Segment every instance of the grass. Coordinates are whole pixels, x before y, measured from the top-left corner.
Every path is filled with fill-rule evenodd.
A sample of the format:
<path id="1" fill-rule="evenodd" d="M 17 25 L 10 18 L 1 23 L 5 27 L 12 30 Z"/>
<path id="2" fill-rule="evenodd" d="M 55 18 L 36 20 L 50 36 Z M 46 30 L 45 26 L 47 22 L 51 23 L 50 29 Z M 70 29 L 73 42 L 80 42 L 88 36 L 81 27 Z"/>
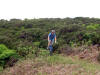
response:
<path id="1" fill-rule="evenodd" d="M 39 75 L 48 75 L 46 73 L 42 74 L 40 71 L 39 73 L 36 74 Z"/>
<path id="2" fill-rule="evenodd" d="M 93 72 L 93 73 L 98 70 L 100 70 L 100 64 L 95 64 L 91 62 L 91 64 L 89 61 L 83 60 L 78 59 L 78 57 L 73 57 L 75 58 L 67 57 L 66 55 L 66 57 L 59 55 L 52 55 L 54 56 L 49 56 L 45 58 L 41 59 L 44 60 L 47 62 L 47 63 L 55 65 L 56 64 L 71 64 L 69 65 L 74 64 L 78 65 L 86 71 L 88 72 L 89 71 Z"/>
<path id="3" fill-rule="evenodd" d="M 71 65 L 69 66 L 74 65 L 78 66 L 77 67 L 73 69 L 76 70 L 72 72 L 72 75 L 79 75 L 79 74 L 78 74 L 80 70 L 81 72 L 81 69 L 85 71 L 81 73 L 80 75 L 84 75 L 86 73 L 95 75 L 96 70 L 97 71 L 100 71 L 100 64 L 95 64 L 91 62 L 85 60 L 81 60 L 77 58 L 79 57 L 73 57 L 75 58 L 69 57 L 65 56 L 67 57 L 65 57 L 61 55 L 56 55 L 58 54 L 55 55 L 41 58 L 37 58 L 37 61 L 42 62 L 43 61 L 50 65 L 54 66 L 58 64 L 59 65 L 60 64 L 67 65 Z M 84 74 L 84 72 L 85 72 L 85 73 Z"/>
<path id="4" fill-rule="evenodd" d="M 93 72 L 97 70 L 100 70 L 100 64 L 96 64 L 85 60 L 78 59 L 78 57 L 74 57 L 74 58 L 68 56 L 64 56 L 56 54 L 52 55 L 54 56 L 49 56 L 45 57 L 45 56 L 37 58 L 36 57 L 37 61 L 42 62 L 43 61 L 48 63 L 49 64 L 55 65 L 56 64 L 76 64 L 83 68 L 87 71 L 89 70 L 89 71 Z"/>
<path id="5" fill-rule="evenodd" d="M 0 67 L 0 72 L 4 71 L 3 70 L 3 67 L 1 65 Z"/>
<path id="6" fill-rule="evenodd" d="M 73 70 L 71 71 L 72 73 L 68 75 L 87 75 L 87 74 L 90 75 L 95 75 L 96 70 L 97 71 L 100 71 L 100 64 L 95 64 L 91 62 L 85 60 L 81 60 L 77 58 L 79 57 L 73 57 L 73 58 L 69 56 L 63 56 L 59 54 L 60 55 L 56 54 L 53 54 L 53 56 L 49 56 L 48 54 L 48 56 L 44 56 L 44 55 L 41 57 L 35 57 L 35 59 L 33 55 L 30 55 L 25 61 L 24 59 L 19 61 L 19 62 L 16 63 L 17 65 L 18 63 L 21 67 L 22 65 L 19 64 L 24 64 L 23 65 L 26 63 L 26 64 L 29 63 L 35 65 L 35 64 L 39 65 L 35 67 L 36 70 L 36 67 L 38 71 L 40 67 L 42 68 L 43 67 L 47 68 L 48 67 L 54 69 L 51 67 L 56 67 L 60 69 L 61 70 L 60 66 L 61 67 L 65 69 L 69 66 L 70 67 L 66 69 L 72 68 L 71 69 Z M 48 75 L 48 73 L 39 71 L 36 75 Z M 2 67 L 0 67 L 1 72 L 2 71 Z M 79 72 L 83 72 L 81 73 L 79 74 Z M 55 75 L 59 74 L 57 73 L 58 74 L 53 74 Z M 33 69 L 34 71 L 34 66 Z M 58 72 L 60 71 L 55 71 Z"/>
<path id="7" fill-rule="evenodd" d="M 54 56 L 49 56 L 44 60 L 48 62 L 46 63 L 55 64 L 75 64 L 73 62 L 69 57 L 65 58 L 63 56 L 59 55 L 52 55 Z"/>
<path id="8" fill-rule="evenodd" d="M 81 60 L 77 58 L 75 58 L 75 62 L 74 60 L 75 64 L 81 65 L 79 66 L 83 68 L 87 71 L 89 71 L 93 72 L 97 70 L 100 70 L 100 64 L 93 63 L 85 60 Z"/>

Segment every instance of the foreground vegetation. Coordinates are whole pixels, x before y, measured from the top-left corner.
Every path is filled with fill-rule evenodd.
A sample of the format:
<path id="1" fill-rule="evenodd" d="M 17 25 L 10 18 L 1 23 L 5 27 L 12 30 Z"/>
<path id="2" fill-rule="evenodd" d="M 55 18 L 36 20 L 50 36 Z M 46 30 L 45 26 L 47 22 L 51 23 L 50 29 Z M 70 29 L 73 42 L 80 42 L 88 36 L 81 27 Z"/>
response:
<path id="1" fill-rule="evenodd" d="M 57 74 L 64 75 L 99 75 L 100 71 L 100 64 L 94 64 L 94 63 L 83 60 L 78 59 L 78 57 L 73 57 L 73 58 L 60 55 L 54 54 L 56 55 L 44 57 L 39 57 L 34 59 L 34 57 L 28 58 L 25 60 L 21 60 L 18 62 L 17 63 L 14 67 L 9 68 L 5 69 L 3 73 L 1 74 L 4 75 L 15 75 L 13 74 L 18 75 L 22 75 L 20 74 L 27 75 L 52 75 L 50 74 L 55 75 L 59 75 Z"/>

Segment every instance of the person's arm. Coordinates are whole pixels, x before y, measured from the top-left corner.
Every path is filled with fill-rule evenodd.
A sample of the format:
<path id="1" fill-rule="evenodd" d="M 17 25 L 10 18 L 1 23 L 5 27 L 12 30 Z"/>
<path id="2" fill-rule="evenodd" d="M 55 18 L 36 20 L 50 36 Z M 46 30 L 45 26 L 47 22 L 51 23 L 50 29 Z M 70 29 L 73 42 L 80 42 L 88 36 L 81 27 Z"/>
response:
<path id="1" fill-rule="evenodd" d="M 49 40 L 49 34 L 48 36 L 48 42 Z"/>
<path id="2" fill-rule="evenodd" d="M 56 42 L 56 35 L 55 37 L 55 44 Z"/>
<path id="3" fill-rule="evenodd" d="M 50 38 L 49 39 L 50 35 L 50 32 L 48 36 L 48 42 Z"/>

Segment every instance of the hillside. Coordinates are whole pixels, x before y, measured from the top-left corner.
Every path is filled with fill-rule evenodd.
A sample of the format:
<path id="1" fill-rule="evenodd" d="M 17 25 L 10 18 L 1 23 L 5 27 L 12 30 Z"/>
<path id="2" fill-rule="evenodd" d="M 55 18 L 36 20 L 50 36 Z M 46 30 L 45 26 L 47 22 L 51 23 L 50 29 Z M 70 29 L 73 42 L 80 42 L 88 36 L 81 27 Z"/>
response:
<path id="1" fill-rule="evenodd" d="M 7 20 L 1 19 L 0 22 L 0 74 L 3 75 L 100 75 L 100 19 L 98 18 L 78 17 L 74 18 L 62 18 L 64 19 L 58 18 L 50 18 L 30 19 L 23 19 L 25 20 L 17 19 L 10 19 L 9 21 Z M 49 56 L 49 51 L 47 50 L 48 40 L 47 41 L 48 35 L 51 31 L 51 30 L 55 30 L 56 31 L 55 33 L 57 38 L 57 42 L 53 44 L 53 51 L 54 55 L 53 56 Z"/>

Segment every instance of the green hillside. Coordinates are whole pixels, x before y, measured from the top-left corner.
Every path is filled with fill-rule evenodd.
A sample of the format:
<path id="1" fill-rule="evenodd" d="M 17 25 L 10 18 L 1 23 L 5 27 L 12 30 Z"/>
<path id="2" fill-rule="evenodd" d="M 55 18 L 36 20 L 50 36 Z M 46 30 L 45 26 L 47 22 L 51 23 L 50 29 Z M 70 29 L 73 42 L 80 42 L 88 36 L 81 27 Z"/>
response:
<path id="1" fill-rule="evenodd" d="M 12 19 L 8 21 L 8 20 L 1 19 L 0 22 L 0 70 L 1 74 L 8 75 L 14 75 L 14 73 L 16 73 L 15 75 L 39 75 L 68 75 L 97 75 L 95 74 L 99 75 L 100 71 L 99 73 L 100 67 L 99 69 L 100 63 L 99 65 L 100 59 L 100 19 L 98 18 L 78 17 L 74 18 L 63 18 L 65 19 L 57 18 L 50 18 L 30 19 L 23 19 L 25 20 L 17 19 Z M 53 56 L 49 56 L 49 50 L 46 50 L 48 42 L 47 38 L 49 33 L 52 31 L 50 30 L 55 30 L 56 32 L 57 39 L 57 43 L 53 45 L 54 50 L 53 52 Z M 49 72 L 49 71 L 53 69 L 55 71 Z M 29 62 L 29 67 L 28 65 Z M 18 71 L 16 70 L 19 69 Z M 25 71 L 24 69 L 25 67 Z M 56 69 L 57 67 L 57 71 Z M 60 73 L 61 70 L 61 74 Z"/>

